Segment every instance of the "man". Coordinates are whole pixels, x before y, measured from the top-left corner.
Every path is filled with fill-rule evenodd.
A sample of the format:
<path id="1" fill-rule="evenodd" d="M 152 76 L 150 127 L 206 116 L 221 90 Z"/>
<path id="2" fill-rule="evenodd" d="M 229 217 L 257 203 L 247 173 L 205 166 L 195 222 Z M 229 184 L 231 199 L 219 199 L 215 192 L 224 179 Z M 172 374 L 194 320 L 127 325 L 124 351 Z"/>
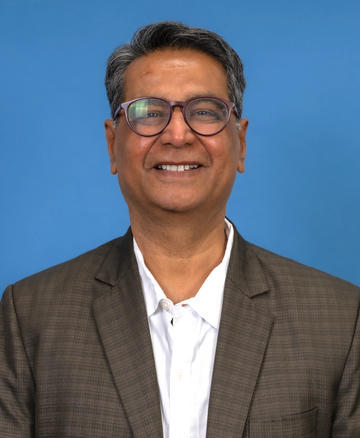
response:
<path id="1" fill-rule="evenodd" d="M 358 319 L 360 295 L 356 286 L 268 252 L 245 241 L 225 217 L 226 205 L 237 172 L 244 172 L 247 120 L 241 118 L 242 98 L 245 83 L 240 58 L 217 34 L 166 21 L 145 27 L 136 33 L 131 43 L 116 49 L 108 61 L 106 84 L 113 119 L 104 122 L 112 173 L 117 175 L 123 195 L 128 205 L 131 227 L 126 235 L 70 261 L 18 282 L 6 290 L 1 303 L 0 356 L 0 437 L 8 437 L 136 437 L 205 438 L 256 437 L 360 437 L 360 344 Z"/>

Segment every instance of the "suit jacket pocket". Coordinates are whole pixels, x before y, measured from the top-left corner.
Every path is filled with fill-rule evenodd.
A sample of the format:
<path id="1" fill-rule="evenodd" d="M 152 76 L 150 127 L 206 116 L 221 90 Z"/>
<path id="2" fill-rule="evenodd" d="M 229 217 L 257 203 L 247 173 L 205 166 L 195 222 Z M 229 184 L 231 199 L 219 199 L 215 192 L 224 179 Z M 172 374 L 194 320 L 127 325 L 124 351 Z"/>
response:
<path id="1" fill-rule="evenodd" d="M 285 417 L 281 417 L 277 419 L 263 421 L 250 418 L 248 424 L 248 433 L 246 436 L 249 438 L 316 438 L 317 420 L 317 415 L 318 409 L 316 408 L 304 412 Z"/>

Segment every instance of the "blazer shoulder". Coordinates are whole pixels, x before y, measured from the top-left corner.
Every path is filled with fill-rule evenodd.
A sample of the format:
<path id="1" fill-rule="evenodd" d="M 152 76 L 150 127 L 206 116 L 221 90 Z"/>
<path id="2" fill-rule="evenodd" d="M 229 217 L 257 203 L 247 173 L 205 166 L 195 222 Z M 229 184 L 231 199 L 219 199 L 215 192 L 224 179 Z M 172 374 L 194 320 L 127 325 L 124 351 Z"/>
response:
<path id="1" fill-rule="evenodd" d="M 60 263 L 33 274 L 18 281 L 13 285 L 19 287 L 36 282 L 41 282 L 46 279 L 60 276 L 66 274 L 76 271 L 78 276 L 84 272 L 90 272 L 92 267 L 96 266 L 105 256 L 108 251 L 116 244 L 119 239 L 114 239 L 86 252 Z"/>
<path id="2" fill-rule="evenodd" d="M 53 296 L 61 291 L 63 293 L 76 290 L 80 293 L 81 291 L 85 292 L 90 290 L 96 275 L 108 258 L 116 256 L 113 263 L 118 264 L 121 259 L 121 251 L 117 251 L 122 245 L 124 239 L 129 238 L 127 234 L 119 238 L 114 239 L 74 258 L 24 278 L 18 281 L 12 285 L 14 298 L 20 300 L 24 299 L 26 300 L 37 295 L 43 299 Z"/>
<path id="3" fill-rule="evenodd" d="M 312 294 L 316 291 L 320 294 L 331 295 L 335 293 L 339 296 L 342 295 L 348 300 L 355 300 L 357 303 L 360 299 L 360 287 L 343 279 L 339 278 L 315 268 L 305 265 L 299 262 L 272 252 L 249 242 L 245 242 L 249 251 L 254 253 L 262 266 L 267 278 L 271 283 L 285 287 L 289 290 L 301 290 L 305 293 L 310 290 Z"/>

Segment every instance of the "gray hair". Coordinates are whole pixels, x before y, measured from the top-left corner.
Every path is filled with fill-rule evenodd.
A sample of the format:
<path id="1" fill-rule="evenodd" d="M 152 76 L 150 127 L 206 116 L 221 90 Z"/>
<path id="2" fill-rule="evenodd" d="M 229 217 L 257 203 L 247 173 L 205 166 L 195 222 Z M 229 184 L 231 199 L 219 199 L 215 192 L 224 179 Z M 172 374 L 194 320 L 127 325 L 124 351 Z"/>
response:
<path id="1" fill-rule="evenodd" d="M 166 48 L 183 49 L 188 48 L 200 51 L 209 55 L 217 60 L 223 67 L 227 75 L 228 93 L 230 98 L 235 104 L 240 119 L 242 111 L 242 99 L 246 83 L 244 78 L 242 61 L 238 55 L 224 39 L 215 33 L 204 29 L 188 26 L 178 22 L 166 21 L 145 26 L 136 31 L 130 43 L 119 46 L 110 56 L 108 60 L 105 79 L 105 85 L 113 119 L 114 114 L 119 105 L 123 102 L 125 85 L 124 80 L 125 73 L 130 64 L 136 59 L 157 50 Z"/>

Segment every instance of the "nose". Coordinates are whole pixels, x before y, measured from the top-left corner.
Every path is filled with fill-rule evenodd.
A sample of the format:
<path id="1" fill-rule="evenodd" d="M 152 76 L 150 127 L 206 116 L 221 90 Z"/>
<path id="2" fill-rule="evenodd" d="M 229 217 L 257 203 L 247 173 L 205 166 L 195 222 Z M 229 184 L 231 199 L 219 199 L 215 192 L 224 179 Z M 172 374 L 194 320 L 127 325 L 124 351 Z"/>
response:
<path id="1" fill-rule="evenodd" d="M 163 144 L 168 144 L 173 146 L 180 147 L 190 144 L 194 141 L 194 134 L 190 128 L 185 121 L 182 111 L 181 107 L 174 107 L 171 119 L 168 125 L 162 133 L 160 139 Z"/>

